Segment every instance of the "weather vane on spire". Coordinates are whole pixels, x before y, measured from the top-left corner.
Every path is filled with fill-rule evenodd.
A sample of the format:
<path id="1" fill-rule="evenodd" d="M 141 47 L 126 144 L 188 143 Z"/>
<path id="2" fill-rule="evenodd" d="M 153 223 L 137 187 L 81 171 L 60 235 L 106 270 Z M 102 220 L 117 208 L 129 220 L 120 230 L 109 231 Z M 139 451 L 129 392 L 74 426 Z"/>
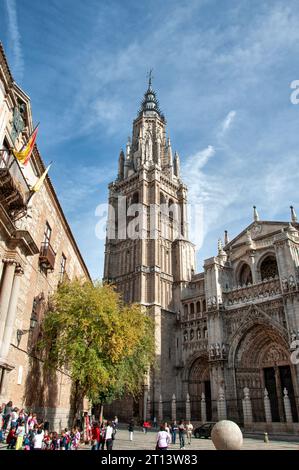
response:
<path id="1" fill-rule="evenodd" d="M 149 87 L 151 87 L 152 81 L 152 79 L 155 77 L 152 75 L 153 69 L 151 68 L 148 73 L 147 75 L 149 80 Z"/>

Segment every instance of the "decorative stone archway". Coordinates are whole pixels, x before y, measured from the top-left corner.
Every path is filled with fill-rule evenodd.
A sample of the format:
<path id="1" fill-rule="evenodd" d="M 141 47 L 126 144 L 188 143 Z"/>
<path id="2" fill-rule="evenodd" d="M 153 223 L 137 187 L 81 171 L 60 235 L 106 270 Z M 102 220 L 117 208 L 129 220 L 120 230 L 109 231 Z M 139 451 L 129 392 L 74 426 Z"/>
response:
<path id="1" fill-rule="evenodd" d="M 191 416 L 193 420 L 201 420 L 201 401 L 202 393 L 205 394 L 207 414 L 207 420 L 211 420 L 211 399 L 210 376 L 208 358 L 205 354 L 201 356 L 196 358 L 191 364 L 188 370 L 188 392 L 190 396 L 191 410 Z"/>
<path id="2" fill-rule="evenodd" d="M 283 390 L 285 386 L 288 390 L 292 406 L 293 420 L 297 422 L 297 414 L 293 384 L 295 383 L 293 366 L 290 361 L 290 356 L 285 339 L 275 327 L 266 323 L 260 322 L 251 325 L 240 340 L 235 352 L 234 362 L 236 390 L 238 403 L 239 414 L 243 413 L 241 406 L 243 395 L 243 391 L 244 387 L 248 387 L 250 391 L 254 421 L 265 421 L 263 401 L 264 389 L 267 388 L 271 405 L 272 417 L 273 421 L 285 421 L 283 402 Z"/>

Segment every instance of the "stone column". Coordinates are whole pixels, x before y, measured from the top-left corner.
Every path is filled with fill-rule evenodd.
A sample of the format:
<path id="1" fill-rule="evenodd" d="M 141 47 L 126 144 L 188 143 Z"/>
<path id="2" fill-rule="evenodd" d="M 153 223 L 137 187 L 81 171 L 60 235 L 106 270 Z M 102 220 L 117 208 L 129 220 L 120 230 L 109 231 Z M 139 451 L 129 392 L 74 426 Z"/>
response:
<path id="1" fill-rule="evenodd" d="M 221 387 L 220 386 L 219 393 L 217 403 L 218 421 L 222 420 L 226 420 L 227 418 L 226 400 L 225 399 L 224 389 Z"/>
<path id="2" fill-rule="evenodd" d="M 20 284 L 21 276 L 23 274 L 23 270 L 20 268 L 16 268 L 11 294 L 7 316 L 5 326 L 2 344 L 0 351 L 0 357 L 6 358 L 8 353 L 14 326 L 18 301 Z"/>
<path id="3" fill-rule="evenodd" d="M 147 419 L 151 420 L 151 406 L 150 397 L 148 394 L 147 401 Z"/>
<path id="4" fill-rule="evenodd" d="M 173 394 L 172 399 L 171 410 L 172 418 L 172 422 L 175 422 L 176 420 L 176 398 L 175 394 Z"/>
<path id="5" fill-rule="evenodd" d="M 3 276 L 3 280 L 0 295 L 0 349 L 2 346 L 2 344 L 5 327 L 6 320 L 12 288 L 15 270 L 15 263 L 12 259 L 11 261 L 6 261 L 5 264 Z"/>
<path id="6" fill-rule="evenodd" d="M 283 392 L 284 396 L 283 398 L 284 406 L 286 421 L 288 423 L 292 423 L 293 421 L 292 413 L 291 408 L 290 400 L 288 396 L 288 392 L 286 388 L 284 388 Z"/>
<path id="7" fill-rule="evenodd" d="M 264 400 L 265 418 L 267 423 L 271 423 L 272 421 L 272 417 L 270 401 L 268 396 L 268 392 L 266 388 L 265 387 L 264 394 Z"/>
<path id="8" fill-rule="evenodd" d="M 162 396 L 161 394 L 159 398 L 158 411 L 158 418 L 160 423 L 164 422 L 163 421 L 163 407 Z"/>
<path id="9" fill-rule="evenodd" d="M 245 387 L 243 390 L 244 394 L 244 398 L 242 401 L 243 410 L 244 424 L 251 424 L 253 421 L 252 412 L 252 408 L 249 391 L 249 388 Z"/>
<path id="10" fill-rule="evenodd" d="M 147 419 L 147 412 L 148 396 L 148 387 L 146 384 L 144 387 L 143 408 L 143 418 L 145 422 Z"/>
<path id="11" fill-rule="evenodd" d="M 203 423 L 207 421 L 206 412 L 206 404 L 205 395 L 206 394 L 202 393 L 201 398 L 201 420 Z"/>
<path id="12" fill-rule="evenodd" d="M 186 420 L 189 421 L 191 420 L 191 415 L 190 398 L 189 393 L 187 393 L 186 400 Z"/>

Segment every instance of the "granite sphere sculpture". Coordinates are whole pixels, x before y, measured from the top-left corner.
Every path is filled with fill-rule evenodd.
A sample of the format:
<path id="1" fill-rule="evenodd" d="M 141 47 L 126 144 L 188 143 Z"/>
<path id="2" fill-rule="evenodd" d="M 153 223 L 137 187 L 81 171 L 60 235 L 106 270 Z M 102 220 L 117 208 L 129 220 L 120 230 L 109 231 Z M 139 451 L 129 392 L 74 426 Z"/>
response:
<path id="1" fill-rule="evenodd" d="M 215 424 L 212 430 L 211 437 L 212 441 L 214 445 L 217 450 L 238 450 L 242 448 L 243 442 L 243 436 L 241 431 L 239 427 L 235 422 L 228 420 L 221 420 Z"/>

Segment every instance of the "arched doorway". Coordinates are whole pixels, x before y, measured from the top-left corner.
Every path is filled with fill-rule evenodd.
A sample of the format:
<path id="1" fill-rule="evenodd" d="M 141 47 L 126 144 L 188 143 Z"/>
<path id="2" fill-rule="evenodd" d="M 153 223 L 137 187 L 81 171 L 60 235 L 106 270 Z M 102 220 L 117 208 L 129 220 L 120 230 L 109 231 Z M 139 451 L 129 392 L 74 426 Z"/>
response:
<path id="1" fill-rule="evenodd" d="M 272 421 L 277 422 L 285 422 L 285 415 L 283 403 L 283 389 L 287 389 L 291 404 L 293 421 L 298 421 L 298 415 L 295 397 L 294 384 L 296 383 L 294 368 L 290 361 L 290 355 L 285 340 L 277 330 L 270 325 L 259 323 L 252 326 L 242 338 L 238 345 L 235 356 L 235 373 L 237 392 L 239 416 L 242 416 L 242 407 L 243 391 L 244 387 L 249 387 L 254 421 L 265 421 L 264 408 L 264 390 L 267 389 L 271 407 Z"/>
<path id="2" fill-rule="evenodd" d="M 202 393 L 205 393 L 207 421 L 210 421 L 212 416 L 211 401 L 211 395 L 210 376 L 209 372 L 208 357 L 203 356 L 196 359 L 192 364 L 189 371 L 188 384 L 188 391 L 190 396 L 191 408 L 191 418 L 194 420 L 202 420 L 201 413 L 201 403 Z"/>

